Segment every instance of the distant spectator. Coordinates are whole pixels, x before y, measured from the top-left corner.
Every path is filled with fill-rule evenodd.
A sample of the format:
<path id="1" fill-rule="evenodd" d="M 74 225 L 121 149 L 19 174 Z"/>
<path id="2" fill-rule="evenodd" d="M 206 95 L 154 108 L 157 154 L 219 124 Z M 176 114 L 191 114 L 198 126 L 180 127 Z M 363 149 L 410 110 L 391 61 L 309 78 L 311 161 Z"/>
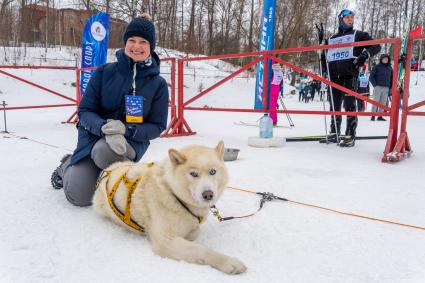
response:
<path id="1" fill-rule="evenodd" d="M 323 101 L 323 96 L 325 96 L 327 101 L 329 99 L 328 94 L 328 85 L 324 84 L 326 83 L 321 82 L 320 85 L 320 101 Z"/>
<path id="2" fill-rule="evenodd" d="M 273 125 L 277 125 L 277 111 L 276 113 L 277 106 L 277 102 L 279 94 L 281 90 L 281 87 L 283 83 L 283 71 L 282 66 L 278 63 L 273 61 L 272 64 L 273 75 L 271 83 L 270 92 L 270 117 L 273 121 Z"/>
<path id="3" fill-rule="evenodd" d="M 370 81 L 374 88 L 373 94 L 374 96 L 374 101 L 378 102 L 378 103 L 386 105 L 387 103 L 388 95 L 391 91 L 392 82 L 393 70 L 391 66 L 391 59 L 388 54 L 384 54 L 380 56 L 379 64 L 374 67 L 370 75 Z M 383 109 L 378 108 L 377 106 L 372 106 L 372 112 L 383 112 Z M 377 120 L 382 121 L 387 121 L 382 116 L 378 116 Z M 370 120 L 375 121 L 375 116 L 372 116 Z"/>
<path id="4" fill-rule="evenodd" d="M 305 85 L 304 83 L 300 83 L 297 85 L 297 89 L 299 94 L 299 102 L 304 101 L 305 95 Z"/>
<path id="5" fill-rule="evenodd" d="M 308 103 L 311 97 L 311 91 L 312 89 L 311 82 L 309 82 L 305 85 L 304 90 L 304 96 L 303 98 L 305 103 Z"/>
<path id="6" fill-rule="evenodd" d="M 366 72 L 366 65 L 363 65 L 362 69 L 359 74 L 358 83 L 359 83 L 358 88 L 358 93 L 363 95 L 366 96 L 370 96 L 369 93 L 370 90 L 369 85 L 369 76 Z M 365 101 L 361 100 L 362 99 L 357 98 L 357 111 L 359 112 L 363 112 L 365 109 Z"/>

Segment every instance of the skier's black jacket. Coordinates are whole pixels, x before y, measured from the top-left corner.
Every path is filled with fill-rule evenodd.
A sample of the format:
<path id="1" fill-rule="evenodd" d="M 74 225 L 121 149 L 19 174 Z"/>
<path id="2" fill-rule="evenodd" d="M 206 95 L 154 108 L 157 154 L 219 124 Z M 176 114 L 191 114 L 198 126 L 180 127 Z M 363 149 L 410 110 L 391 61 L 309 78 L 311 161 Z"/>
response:
<path id="1" fill-rule="evenodd" d="M 329 62 L 330 77 L 333 78 L 344 76 L 358 76 L 359 71 L 359 67 L 354 62 L 354 58 L 349 59 Z M 356 31 L 355 38 L 355 42 L 373 40 L 371 36 L 366 32 L 361 31 L 352 29 L 352 28 L 345 32 L 344 33 L 340 27 L 339 32 L 331 37 L 331 39 L 347 35 L 352 34 Z M 367 46 L 355 46 L 353 52 L 353 56 L 358 57 L 362 52 L 365 49 L 369 55 L 369 58 L 377 54 L 381 49 L 380 45 L 371 45 Z M 323 70 L 326 70 L 325 58 L 322 52 L 322 58 Z"/>

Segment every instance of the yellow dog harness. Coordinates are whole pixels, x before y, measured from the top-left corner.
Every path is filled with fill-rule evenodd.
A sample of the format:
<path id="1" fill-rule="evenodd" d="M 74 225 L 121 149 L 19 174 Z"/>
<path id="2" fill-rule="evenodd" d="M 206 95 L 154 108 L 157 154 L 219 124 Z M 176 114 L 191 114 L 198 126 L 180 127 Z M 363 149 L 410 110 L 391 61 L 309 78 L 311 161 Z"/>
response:
<path id="1" fill-rule="evenodd" d="M 115 183 L 110 193 L 107 193 L 108 202 L 112 210 L 113 210 L 117 217 L 121 219 L 124 223 L 133 228 L 143 233 L 145 232 L 144 228 L 131 219 L 130 210 L 132 195 L 134 191 L 141 179 L 140 175 L 134 182 L 130 182 L 127 178 L 125 172 Z M 116 206 L 113 201 L 114 196 L 121 181 L 122 181 L 128 190 L 126 202 L 125 213 L 120 212 Z"/>
<path id="2" fill-rule="evenodd" d="M 111 192 L 108 193 L 106 185 L 106 195 L 110 206 L 112 210 L 119 219 L 129 226 L 141 232 L 141 233 L 145 233 L 145 228 L 137 223 L 131 218 L 130 209 L 131 205 L 132 195 L 143 176 L 138 176 L 132 183 L 126 176 L 127 172 L 115 181 Z M 121 182 L 122 181 L 127 189 L 128 189 L 127 194 L 125 212 L 123 213 L 118 209 L 113 201 L 116 192 Z M 193 216 L 198 219 L 199 223 L 203 222 L 203 217 L 197 216 L 190 211 L 188 207 L 178 198 L 176 197 L 179 203 Z M 103 170 L 97 182 L 96 187 L 97 188 L 103 178 L 107 177 L 111 174 L 112 170 Z M 155 164 L 151 162 L 147 164 L 147 167 L 151 167 Z"/>
<path id="3" fill-rule="evenodd" d="M 130 209 L 131 205 L 132 195 L 143 176 L 138 176 L 132 183 L 126 176 L 127 172 L 117 179 L 113 186 L 112 190 L 108 193 L 106 188 L 106 195 L 110 206 L 112 210 L 119 219 L 129 226 L 143 233 L 145 233 L 144 227 L 140 225 L 131 218 Z M 127 189 L 128 189 L 127 194 L 125 212 L 123 213 L 118 209 L 113 201 L 116 192 L 121 182 L 122 181 Z M 110 170 L 104 170 L 99 178 L 98 185 L 102 179 L 109 176 L 111 172 Z M 155 164 L 152 162 L 147 164 L 148 167 L 151 167 Z"/>

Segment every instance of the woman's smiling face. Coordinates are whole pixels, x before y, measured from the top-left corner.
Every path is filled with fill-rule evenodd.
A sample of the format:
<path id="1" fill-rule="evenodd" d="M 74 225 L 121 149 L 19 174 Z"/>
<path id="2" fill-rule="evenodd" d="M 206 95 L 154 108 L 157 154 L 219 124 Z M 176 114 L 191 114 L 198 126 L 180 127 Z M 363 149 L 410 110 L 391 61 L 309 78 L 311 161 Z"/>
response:
<path id="1" fill-rule="evenodd" d="M 133 61 L 138 62 L 146 60 L 150 55 L 150 46 L 149 41 L 141 37 L 137 36 L 131 36 L 133 37 L 129 37 L 125 45 L 124 51 L 126 55 L 130 57 Z"/>

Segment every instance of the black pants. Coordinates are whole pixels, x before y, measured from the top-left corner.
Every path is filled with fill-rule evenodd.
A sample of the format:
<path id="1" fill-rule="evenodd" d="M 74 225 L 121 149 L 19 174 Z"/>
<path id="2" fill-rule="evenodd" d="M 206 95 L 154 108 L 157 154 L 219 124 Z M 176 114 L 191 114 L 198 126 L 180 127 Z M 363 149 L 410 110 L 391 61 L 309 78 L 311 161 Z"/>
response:
<path id="1" fill-rule="evenodd" d="M 364 107 L 365 103 L 366 102 L 358 98 L 356 98 L 357 104 L 357 110 L 358 112 L 362 112 L 365 111 Z M 358 87 L 358 93 L 361 94 L 365 94 L 364 96 L 370 97 L 369 96 L 369 87 L 363 88 L 365 87 Z"/>
<path id="2" fill-rule="evenodd" d="M 305 96 L 305 92 L 303 90 L 299 92 L 299 101 L 304 101 Z"/>
<path id="3" fill-rule="evenodd" d="M 335 110 L 333 108 L 331 99 L 330 102 L 330 107 L 331 111 L 341 111 L 341 106 L 343 105 L 345 112 L 356 112 L 356 98 L 341 91 L 335 88 L 332 88 L 332 96 Z M 354 76 L 343 76 L 339 77 L 331 78 L 331 81 L 348 89 L 356 91 L 357 80 L 354 80 Z M 347 124 L 345 134 L 348 135 L 355 136 L 358 122 L 357 116 L 347 116 Z M 336 133 L 336 129 L 340 135 L 341 133 L 340 129 L 341 127 L 342 117 L 338 115 L 334 118 L 332 114 L 331 121 L 331 126 L 330 133 Z M 335 119 L 336 121 L 336 128 L 335 125 Z"/>

